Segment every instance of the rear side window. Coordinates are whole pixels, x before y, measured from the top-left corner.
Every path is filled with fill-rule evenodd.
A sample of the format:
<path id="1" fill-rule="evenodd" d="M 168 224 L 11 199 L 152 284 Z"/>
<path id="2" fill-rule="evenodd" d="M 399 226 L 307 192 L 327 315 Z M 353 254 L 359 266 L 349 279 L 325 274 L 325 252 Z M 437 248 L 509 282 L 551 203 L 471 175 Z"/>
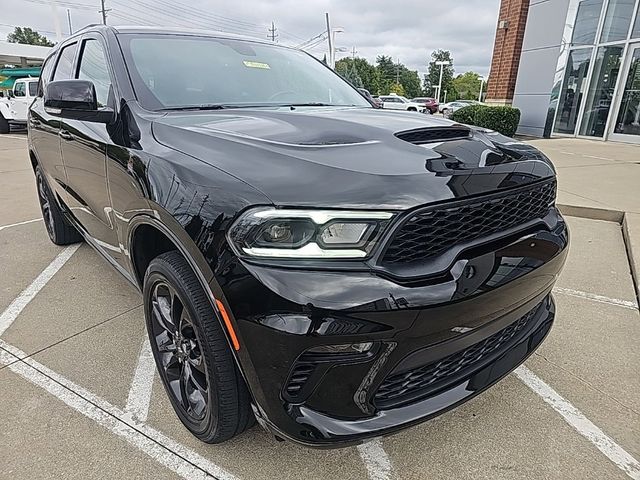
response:
<path id="1" fill-rule="evenodd" d="M 54 73 L 53 80 L 64 80 L 71 79 L 73 76 L 72 68 L 73 70 L 73 63 L 77 44 L 74 43 L 63 48 L 61 51 L 57 65 Z"/>
<path id="2" fill-rule="evenodd" d="M 99 108 L 107 105 L 111 86 L 111 80 L 103 47 L 99 41 L 94 39 L 89 39 L 84 42 L 79 66 L 78 79 L 90 80 L 95 86 L 97 100 Z"/>
<path id="3" fill-rule="evenodd" d="M 38 83 L 36 82 L 29 82 L 28 84 L 29 96 L 31 96 L 32 97 L 37 95 L 38 85 Z"/>

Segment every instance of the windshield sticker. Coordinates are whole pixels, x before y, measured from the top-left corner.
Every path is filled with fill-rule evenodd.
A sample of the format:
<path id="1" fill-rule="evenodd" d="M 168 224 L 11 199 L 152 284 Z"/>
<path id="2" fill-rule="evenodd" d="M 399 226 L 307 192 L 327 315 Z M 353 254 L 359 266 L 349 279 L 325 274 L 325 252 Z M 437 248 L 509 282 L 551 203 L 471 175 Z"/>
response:
<path id="1" fill-rule="evenodd" d="M 266 69 L 270 69 L 270 68 L 269 64 L 260 62 L 248 61 L 244 60 L 243 63 L 246 67 L 255 68 Z"/>

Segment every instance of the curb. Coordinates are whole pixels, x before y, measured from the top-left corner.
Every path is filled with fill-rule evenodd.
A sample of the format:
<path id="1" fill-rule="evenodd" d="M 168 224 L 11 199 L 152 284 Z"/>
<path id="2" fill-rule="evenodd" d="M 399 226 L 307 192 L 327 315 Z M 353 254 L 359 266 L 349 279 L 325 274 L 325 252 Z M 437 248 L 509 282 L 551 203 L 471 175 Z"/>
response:
<path id="1" fill-rule="evenodd" d="M 563 215 L 594 220 L 607 221 L 616 223 L 621 226 L 623 241 L 629 263 L 630 272 L 636 295 L 636 301 L 640 303 L 640 214 L 608 209 L 559 204 L 557 206 Z"/>

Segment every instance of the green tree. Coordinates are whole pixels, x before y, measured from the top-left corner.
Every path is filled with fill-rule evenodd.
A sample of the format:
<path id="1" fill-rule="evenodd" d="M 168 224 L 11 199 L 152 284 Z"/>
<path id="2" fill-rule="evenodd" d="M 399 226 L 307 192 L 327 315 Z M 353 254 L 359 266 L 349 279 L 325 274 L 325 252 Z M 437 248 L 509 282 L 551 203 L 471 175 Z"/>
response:
<path id="1" fill-rule="evenodd" d="M 376 68 L 378 75 L 378 88 L 375 94 L 384 95 L 390 93 L 391 87 L 395 83 L 396 75 L 396 69 L 397 67 L 390 56 L 380 55 L 376 59 Z"/>
<path id="2" fill-rule="evenodd" d="M 431 53 L 431 59 L 428 68 L 428 72 L 424 77 L 424 90 L 429 95 L 436 95 L 436 89 L 434 88 L 438 86 L 440 77 L 440 65 L 436 65 L 436 62 L 441 61 L 448 61 L 450 64 L 443 67 L 442 85 L 442 91 L 447 90 L 452 90 L 451 85 L 454 72 L 453 59 L 449 50 L 437 50 Z M 447 99 L 451 98 L 450 91 Z M 443 96 L 441 93 L 441 100 Z"/>
<path id="3" fill-rule="evenodd" d="M 359 87 L 363 87 L 374 94 L 376 94 L 378 87 L 378 75 L 375 66 L 369 63 L 366 59 L 358 57 L 353 58 L 347 57 L 336 61 L 336 71 L 355 85 Z"/>
<path id="4" fill-rule="evenodd" d="M 389 93 L 394 93 L 398 95 L 404 96 L 406 95 L 405 90 L 402 84 L 398 83 L 393 83 L 390 88 Z"/>
<path id="5" fill-rule="evenodd" d="M 422 89 L 420 79 L 417 71 L 410 70 L 403 65 L 402 64 L 400 74 L 400 82 L 403 87 L 405 94 L 408 98 L 412 98 L 417 97 L 422 95 Z"/>
<path id="6" fill-rule="evenodd" d="M 452 83 L 458 95 L 458 99 L 474 100 L 478 99 L 480 91 L 480 74 L 470 71 L 455 77 Z"/>
<path id="7" fill-rule="evenodd" d="M 54 44 L 44 36 L 39 34 L 38 32 L 28 27 L 15 27 L 13 32 L 7 35 L 7 42 L 12 43 L 35 45 L 51 47 Z"/>

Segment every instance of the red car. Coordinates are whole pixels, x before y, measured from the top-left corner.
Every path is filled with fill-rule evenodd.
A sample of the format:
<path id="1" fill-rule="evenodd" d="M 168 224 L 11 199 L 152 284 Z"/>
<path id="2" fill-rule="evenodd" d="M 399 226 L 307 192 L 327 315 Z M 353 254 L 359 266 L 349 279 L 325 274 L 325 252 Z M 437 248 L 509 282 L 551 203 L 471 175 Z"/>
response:
<path id="1" fill-rule="evenodd" d="M 438 111 L 439 104 L 437 100 L 433 98 L 429 97 L 419 97 L 411 99 L 411 102 L 419 103 L 424 105 L 427 111 L 431 114 L 437 113 Z"/>

